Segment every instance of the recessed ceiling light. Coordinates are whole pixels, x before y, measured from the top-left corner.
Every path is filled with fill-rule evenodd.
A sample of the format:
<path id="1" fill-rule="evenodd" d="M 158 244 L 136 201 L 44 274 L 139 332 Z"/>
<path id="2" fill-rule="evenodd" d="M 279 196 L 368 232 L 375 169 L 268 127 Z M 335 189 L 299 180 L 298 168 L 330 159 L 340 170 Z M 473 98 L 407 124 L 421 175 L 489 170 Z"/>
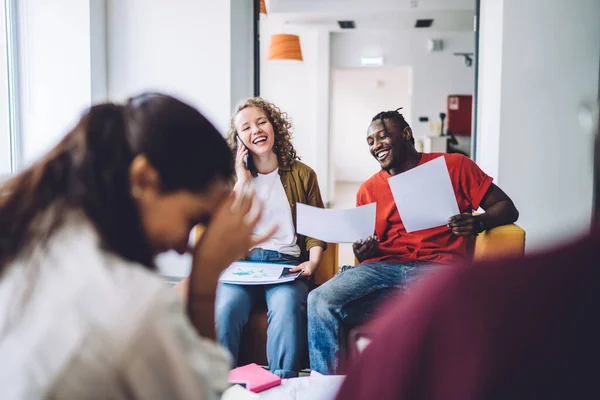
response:
<path id="1" fill-rule="evenodd" d="M 355 22 L 352 20 L 340 20 L 342 21 L 337 21 L 341 29 L 355 29 Z"/>
<path id="2" fill-rule="evenodd" d="M 361 57 L 361 65 L 363 66 L 367 66 L 371 67 L 376 66 L 383 66 L 384 62 L 382 56 L 374 57 L 363 57 L 365 56 Z"/>
<path id="3" fill-rule="evenodd" d="M 432 26 L 434 20 L 432 19 L 418 19 L 416 22 L 415 27 L 418 28 L 428 28 Z"/>

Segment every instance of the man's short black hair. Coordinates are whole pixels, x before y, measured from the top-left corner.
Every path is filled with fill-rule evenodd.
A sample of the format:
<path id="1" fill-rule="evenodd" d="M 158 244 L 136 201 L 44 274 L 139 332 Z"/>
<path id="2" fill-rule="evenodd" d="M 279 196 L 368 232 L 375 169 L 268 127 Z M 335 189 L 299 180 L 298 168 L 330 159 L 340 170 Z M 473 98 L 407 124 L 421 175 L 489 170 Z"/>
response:
<path id="1" fill-rule="evenodd" d="M 396 123 L 400 127 L 400 132 L 404 131 L 409 125 L 404 118 L 400 111 L 402 108 L 401 106 L 399 109 L 387 111 L 383 111 L 379 113 L 373 117 L 371 122 L 379 121 L 382 123 L 385 133 L 388 134 L 387 128 L 384 121 L 385 119 L 390 120 Z M 414 146 L 415 142 L 414 137 L 413 138 L 411 134 L 411 142 Z"/>

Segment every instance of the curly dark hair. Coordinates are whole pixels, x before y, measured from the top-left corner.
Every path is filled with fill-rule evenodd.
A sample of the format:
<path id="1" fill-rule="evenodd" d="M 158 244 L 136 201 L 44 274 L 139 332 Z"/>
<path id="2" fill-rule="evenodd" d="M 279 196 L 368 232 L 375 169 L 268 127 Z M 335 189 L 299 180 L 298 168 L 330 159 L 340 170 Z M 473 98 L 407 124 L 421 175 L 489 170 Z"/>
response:
<path id="1" fill-rule="evenodd" d="M 277 157 L 280 166 L 289 168 L 296 160 L 300 160 L 292 143 L 292 133 L 293 129 L 287 113 L 281 111 L 279 107 L 261 97 L 254 97 L 244 101 L 237 106 L 230 120 L 230 125 L 227 134 L 227 141 L 235 157 L 237 151 L 238 145 L 236 138 L 238 133 L 234 123 L 236 115 L 245 108 L 254 107 L 263 111 L 274 128 L 274 145 L 273 149 Z M 253 176 L 257 176 L 257 172 L 252 162 L 250 156 L 248 166 Z"/>

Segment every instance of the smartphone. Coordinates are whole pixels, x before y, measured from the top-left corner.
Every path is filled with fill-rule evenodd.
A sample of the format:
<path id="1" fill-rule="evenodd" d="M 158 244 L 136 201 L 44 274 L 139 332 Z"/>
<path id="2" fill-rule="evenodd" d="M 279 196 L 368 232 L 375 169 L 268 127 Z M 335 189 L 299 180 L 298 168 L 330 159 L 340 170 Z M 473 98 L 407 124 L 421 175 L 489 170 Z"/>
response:
<path id="1" fill-rule="evenodd" d="M 238 142 L 238 146 L 242 145 L 243 146 L 247 149 L 248 149 L 244 142 L 241 139 L 239 135 L 236 135 Z M 246 154 L 244 157 L 244 164 L 246 169 L 248 169 L 248 155 L 250 154 Z"/>

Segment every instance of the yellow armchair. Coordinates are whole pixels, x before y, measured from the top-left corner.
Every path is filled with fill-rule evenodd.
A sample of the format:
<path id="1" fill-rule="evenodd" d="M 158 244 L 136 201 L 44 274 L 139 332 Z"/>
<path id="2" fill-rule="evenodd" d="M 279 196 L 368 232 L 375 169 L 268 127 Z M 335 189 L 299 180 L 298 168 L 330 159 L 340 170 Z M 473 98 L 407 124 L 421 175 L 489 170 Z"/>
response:
<path id="1" fill-rule="evenodd" d="M 523 256 L 525 247 L 525 231 L 514 223 L 508 225 L 500 226 L 481 233 L 477 237 L 473 254 L 473 259 L 477 261 L 504 256 Z"/>

